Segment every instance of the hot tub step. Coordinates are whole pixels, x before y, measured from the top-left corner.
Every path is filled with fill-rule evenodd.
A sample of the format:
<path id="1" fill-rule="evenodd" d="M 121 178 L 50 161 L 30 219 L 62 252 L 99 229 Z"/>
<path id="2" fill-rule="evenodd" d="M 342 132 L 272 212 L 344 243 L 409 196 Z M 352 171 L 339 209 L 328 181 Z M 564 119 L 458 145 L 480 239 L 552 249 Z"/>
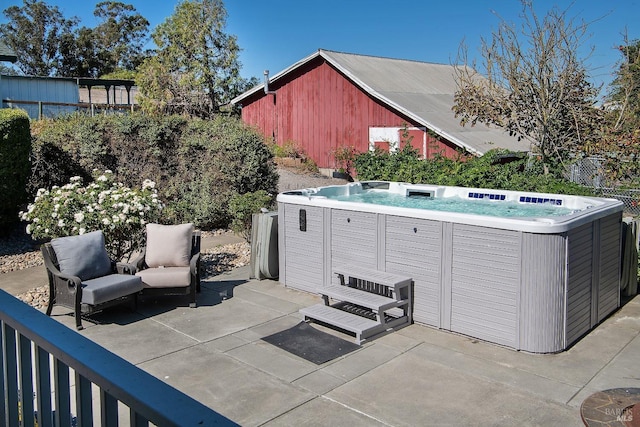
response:
<path id="1" fill-rule="evenodd" d="M 312 319 L 320 321 L 337 327 L 344 330 L 352 332 L 356 334 L 356 341 L 359 345 L 365 339 L 370 336 L 378 333 L 384 331 L 385 327 L 379 323 L 361 316 L 355 315 L 333 307 L 321 304 L 316 305 L 300 309 L 300 313 L 305 316 L 305 320 Z"/>
<path id="2" fill-rule="evenodd" d="M 392 273 L 361 267 L 350 265 L 339 265 L 334 267 L 333 272 L 336 274 L 343 276 L 344 279 L 360 279 L 387 287 L 396 292 L 400 288 L 406 287 L 411 285 L 412 279 L 409 277 Z"/>
<path id="3" fill-rule="evenodd" d="M 350 302 L 363 307 L 369 308 L 373 310 L 387 310 L 391 308 L 398 307 L 407 303 L 406 301 L 399 301 L 395 299 L 372 293 L 347 286 L 335 285 L 331 285 L 323 288 L 321 294 L 337 300 Z"/>

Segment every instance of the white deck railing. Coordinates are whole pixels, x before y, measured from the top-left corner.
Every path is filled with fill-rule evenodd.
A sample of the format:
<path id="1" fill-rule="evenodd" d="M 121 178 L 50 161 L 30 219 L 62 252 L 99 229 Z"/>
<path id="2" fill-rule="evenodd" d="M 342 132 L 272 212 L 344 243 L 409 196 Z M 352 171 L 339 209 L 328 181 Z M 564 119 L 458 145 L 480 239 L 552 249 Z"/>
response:
<path id="1" fill-rule="evenodd" d="M 120 425 L 143 426 L 194 426 L 237 425 L 230 420 L 149 374 L 5 292 L 0 289 L 0 365 L 2 369 L 0 393 L 0 424 L 8 426 L 42 427 L 65 426 L 116 426 Z M 92 390 L 97 390 L 95 403 Z"/>

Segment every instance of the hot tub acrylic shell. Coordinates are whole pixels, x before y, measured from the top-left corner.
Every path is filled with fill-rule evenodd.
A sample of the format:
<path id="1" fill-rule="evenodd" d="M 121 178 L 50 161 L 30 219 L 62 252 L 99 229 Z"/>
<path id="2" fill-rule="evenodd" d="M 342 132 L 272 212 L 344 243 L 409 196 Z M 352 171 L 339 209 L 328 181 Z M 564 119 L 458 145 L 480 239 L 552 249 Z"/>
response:
<path id="1" fill-rule="evenodd" d="M 325 197 L 326 191 L 337 192 L 361 191 L 366 182 L 284 193 L 278 195 L 279 264 L 280 280 L 285 286 L 316 293 L 327 283 L 337 283 L 331 272 L 334 265 L 346 263 L 411 276 L 414 281 L 413 317 L 416 322 L 459 333 L 525 351 L 540 353 L 563 351 L 619 307 L 619 282 L 622 203 L 609 199 L 499 191 L 507 197 L 554 198 L 562 201 L 563 205 L 582 210 L 566 216 L 538 218 L 502 218 L 336 201 Z M 387 183 L 396 192 L 410 188 L 435 191 L 434 197 L 450 194 L 495 194 L 496 190 L 427 186 Z"/>

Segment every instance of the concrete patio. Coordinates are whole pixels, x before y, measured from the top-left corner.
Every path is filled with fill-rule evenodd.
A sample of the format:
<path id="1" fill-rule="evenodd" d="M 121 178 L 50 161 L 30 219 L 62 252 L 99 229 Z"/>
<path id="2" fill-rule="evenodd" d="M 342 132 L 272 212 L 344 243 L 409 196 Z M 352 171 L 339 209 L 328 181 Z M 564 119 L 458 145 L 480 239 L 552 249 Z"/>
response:
<path id="1" fill-rule="evenodd" d="M 505 425 L 582 426 L 579 408 L 584 399 L 594 392 L 617 387 L 640 387 L 640 299 L 638 295 L 565 353 L 547 355 L 535 355 L 515 351 L 473 339 L 415 324 L 365 343 L 359 350 L 321 365 L 316 365 L 262 341 L 261 337 L 286 329 L 300 322 L 299 308 L 320 302 L 317 296 L 289 289 L 272 280 L 249 280 L 249 269 L 244 267 L 222 275 L 204 279 L 197 309 L 192 309 L 168 299 L 141 301 L 135 314 L 125 308 L 112 310 L 93 317 L 96 323 L 84 321 L 85 330 L 78 332 L 241 425 L 247 426 L 306 425 L 332 426 Z M 7 286 L 19 275 L 33 285 L 41 285 L 45 278 L 43 269 L 0 276 L 0 288 Z M 66 309 L 55 308 L 53 318 L 72 328 L 74 324 Z M 327 330 L 350 341 L 350 336 Z"/>

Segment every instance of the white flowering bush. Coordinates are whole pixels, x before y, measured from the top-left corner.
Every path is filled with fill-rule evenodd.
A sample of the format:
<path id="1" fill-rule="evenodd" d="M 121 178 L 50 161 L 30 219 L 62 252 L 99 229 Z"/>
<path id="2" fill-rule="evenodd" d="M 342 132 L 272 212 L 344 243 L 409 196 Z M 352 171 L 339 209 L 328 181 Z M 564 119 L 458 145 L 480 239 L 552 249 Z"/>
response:
<path id="1" fill-rule="evenodd" d="M 26 231 L 35 239 L 46 239 L 65 236 L 78 235 L 97 230 L 102 230 L 105 236 L 107 250 L 113 260 L 121 260 L 129 256 L 140 247 L 146 223 L 158 221 L 163 206 L 158 197 L 154 182 L 149 180 L 144 181 L 140 190 L 129 188 L 120 183 L 114 182 L 112 171 L 106 171 L 102 175 L 95 177 L 95 181 L 84 187 L 80 177 L 72 177 L 69 183 L 61 187 L 55 186 L 49 190 L 39 189 L 33 203 L 29 204 L 27 211 L 20 213 L 21 219 L 29 222 Z"/>

